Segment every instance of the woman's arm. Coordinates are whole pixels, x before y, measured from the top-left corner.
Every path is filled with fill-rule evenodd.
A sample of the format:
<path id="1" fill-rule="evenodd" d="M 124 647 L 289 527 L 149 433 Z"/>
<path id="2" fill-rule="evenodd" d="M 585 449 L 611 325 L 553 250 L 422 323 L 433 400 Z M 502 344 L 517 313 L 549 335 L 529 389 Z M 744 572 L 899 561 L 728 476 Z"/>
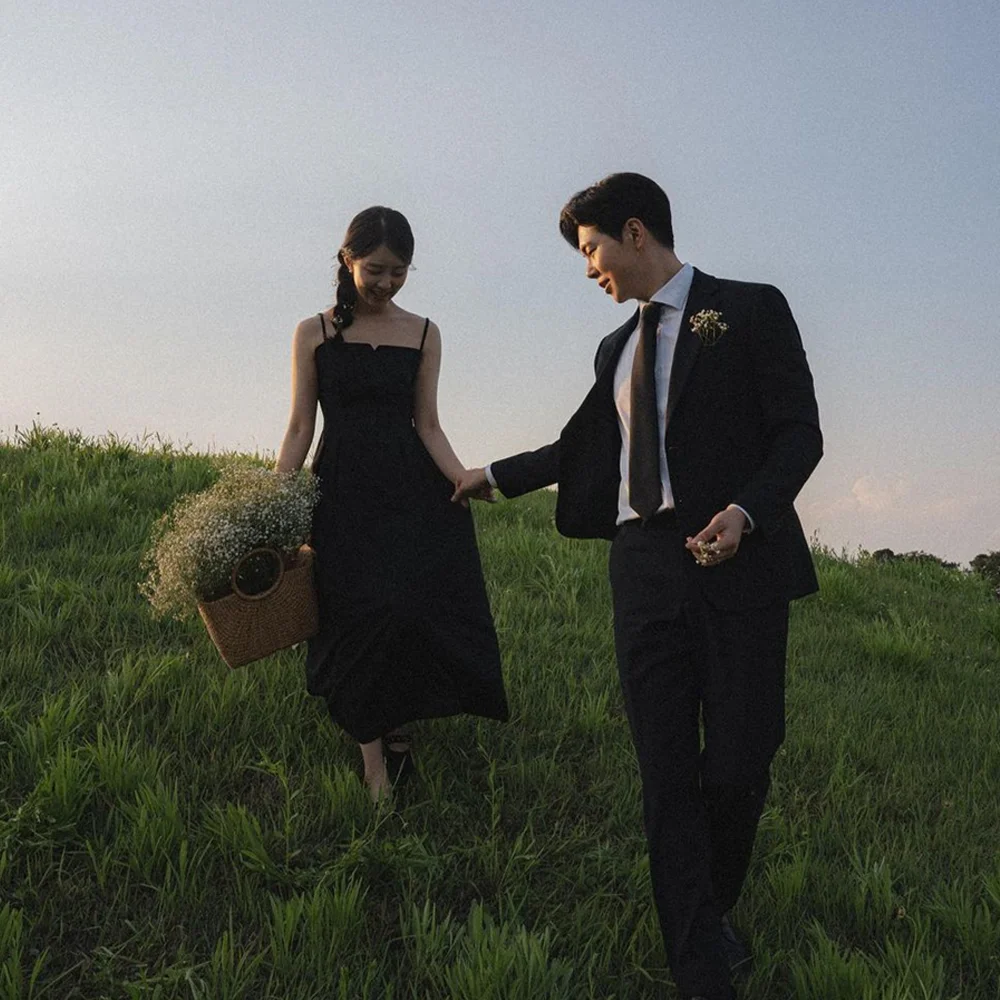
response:
<path id="1" fill-rule="evenodd" d="M 466 470 L 455 454 L 439 422 L 437 404 L 437 391 L 441 358 L 441 339 L 438 327 L 432 322 L 428 329 L 415 389 L 414 424 L 420 438 L 438 468 L 449 481 L 455 483 Z"/>
<path id="2" fill-rule="evenodd" d="M 317 400 L 317 382 L 314 352 L 321 338 L 320 325 L 316 316 L 299 323 L 293 336 L 292 359 L 292 400 L 288 426 L 280 449 L 275 468 L 279 472 L 294 472 L 301 468 L 311 445 L 315 428 Z"/>

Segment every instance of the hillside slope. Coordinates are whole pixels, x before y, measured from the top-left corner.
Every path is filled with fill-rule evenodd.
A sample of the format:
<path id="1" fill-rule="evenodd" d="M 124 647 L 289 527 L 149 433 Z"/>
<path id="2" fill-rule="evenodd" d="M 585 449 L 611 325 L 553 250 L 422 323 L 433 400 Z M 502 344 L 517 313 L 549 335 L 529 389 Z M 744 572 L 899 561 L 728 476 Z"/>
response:
<path id="1" fill-rule="evenodd" d="M 224 666 L 198 623 L 156 622 L 138 592 L 139 558 L 152 523 L 177 495 L 211 483 L 218 458 L 36 429 L 0 450 L 0 997 L 71 998 L 450 998 L 512 1000 L 672 996 L 648 889 L 636 775 L 613 664 L 605 543 L 568 542 L 554 533 L 550 493 L 476 509 L 483 559 L 501 643 L 513 717 L 507 726 L 460 718 L 419 725 L 420 778 L 391 813 L 375 814 L 356 776 L 357 751 L 304 692 L 300 649 L 234 672 Z M 929 564 L 887 564 L 816 553 L 823 592 L 794 607 L 788 683 L 789 738 L 779 755 L 750 883 L 734 919 L 754 937 L 757 962 L 745 995 L 756 998 L 997 1000 L 1000 941 L 1000 751 L 1000 609 L 981 580 Z"/>

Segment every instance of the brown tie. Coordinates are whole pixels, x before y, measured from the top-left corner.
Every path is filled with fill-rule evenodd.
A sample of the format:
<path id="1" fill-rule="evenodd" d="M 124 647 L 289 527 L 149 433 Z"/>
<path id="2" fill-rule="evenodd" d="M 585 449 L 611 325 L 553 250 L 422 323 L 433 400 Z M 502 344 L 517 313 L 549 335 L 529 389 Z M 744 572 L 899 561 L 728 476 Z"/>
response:
<path id="1" fill-rule="evenodd" d="M 659 511 L 662 501 L 659 455 L 660 451 L 655 377 L 657 332 L 662 306 L 659 302 L 649 302 L 642 309 L 640 335 L 631 371 L 629 446 L 629 504 L 644 521 Z"/>

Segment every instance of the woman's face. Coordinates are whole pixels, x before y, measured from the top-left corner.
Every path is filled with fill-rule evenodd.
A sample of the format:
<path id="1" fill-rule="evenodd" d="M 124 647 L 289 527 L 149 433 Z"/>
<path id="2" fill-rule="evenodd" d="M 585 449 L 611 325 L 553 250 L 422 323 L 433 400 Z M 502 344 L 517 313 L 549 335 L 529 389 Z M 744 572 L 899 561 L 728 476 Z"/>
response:
<path id="1" fill-rule="evenodd" d="M 351 261 L 350 266 L 360 300 L 373 309 L 380 310 L 388 303 L 404 284 L 408 273 L 408 265 L 384 245 L 364 257 Z"/>

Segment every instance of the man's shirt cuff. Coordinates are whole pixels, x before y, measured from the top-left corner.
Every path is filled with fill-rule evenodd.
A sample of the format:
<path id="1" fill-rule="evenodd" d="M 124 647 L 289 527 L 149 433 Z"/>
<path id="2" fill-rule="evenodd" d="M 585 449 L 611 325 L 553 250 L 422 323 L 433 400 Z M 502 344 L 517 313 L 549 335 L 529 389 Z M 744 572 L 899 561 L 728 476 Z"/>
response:
<path id="1" fill-rule="evenodd" d="M 745 509 L 736 503 L 730 505 L 743 513 L 747 522 L 743 530 L 743 534 L 748 534 L 755 529 L 755 523 L 753 519 Z"/>
<path id="2" fill-rule="evenodd" d="M 493 475 L 491 467 L 492 463 L 488 463 L 484 468 L 484 474 L 490 486 L 494 488 L 499 488 L 497 483 Z"/>

